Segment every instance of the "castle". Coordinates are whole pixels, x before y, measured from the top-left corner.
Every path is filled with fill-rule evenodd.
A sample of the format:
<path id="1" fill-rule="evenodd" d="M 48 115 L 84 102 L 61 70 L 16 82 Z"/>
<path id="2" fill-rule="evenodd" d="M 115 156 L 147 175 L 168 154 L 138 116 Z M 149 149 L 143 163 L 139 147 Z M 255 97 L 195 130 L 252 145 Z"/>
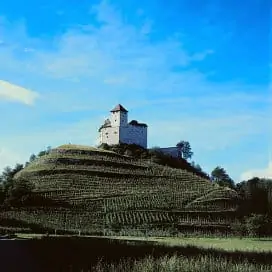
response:
<path id="1" fill-rule="evenodd" d="M 137 120 L 133 120 L 128 123 L 128 112 L 122 105 L 118 104 L 111 112 L 111 116 L 105 120 L 104 124 L 99 128 L 99 145 L 105 143 L 109 145 L 116 145 L 120 143 L 132 144 L 136 144 L 146 149 L 147 149 L 147 125 L 143 123 L 139 123 Z M 181 158 L 181 153 L 179 147 L 175 146 L 175 147 L 157 148 L 155 149 L 172 157 Z"/>
<path id="2" fill-rule="evenodd" d="M 115 145 L 121 143 L 132 144 L 136 144 L 144 148 L 147 148 L 147 125 L 143 123 L 139 123 L 137 120 L 133 120 L 128 123 L 128 112 L 122 105 L 118 104 L 115 108 L 111 110 L 111 116 L 105 120 L 104 124 L 99 128 L 99 144 L 105 143 L 111 145 Z"/>

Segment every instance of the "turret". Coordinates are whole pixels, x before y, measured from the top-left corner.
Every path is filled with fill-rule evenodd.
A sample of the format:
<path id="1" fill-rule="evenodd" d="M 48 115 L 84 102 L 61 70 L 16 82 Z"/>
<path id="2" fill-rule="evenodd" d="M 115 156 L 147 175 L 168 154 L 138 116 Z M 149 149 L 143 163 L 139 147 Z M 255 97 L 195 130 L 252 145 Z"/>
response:
<path id="1" fill-rule="evenodd" d="M 111 109 L 111 123 L 112 127 L 123 127 L 128 125 L 128 112 L 122 105 L 118 104 L 112 111 Z"/>

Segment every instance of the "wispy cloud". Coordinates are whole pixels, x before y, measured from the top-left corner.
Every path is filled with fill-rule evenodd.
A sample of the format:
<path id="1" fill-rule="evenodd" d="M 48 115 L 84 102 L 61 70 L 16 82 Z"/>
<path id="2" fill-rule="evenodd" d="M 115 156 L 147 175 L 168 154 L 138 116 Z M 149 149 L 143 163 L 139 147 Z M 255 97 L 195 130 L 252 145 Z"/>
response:
<path id="1" fill-rule="evenodd" d="M 115 9 L 103 2 L 93 8 L 92 12 L 96 17 L 99 26 L 89 25 L 80 25 L 68 28 L 61 36 L 56 37 L 52 41 L 50 50 L 39 40 L 27 37 L 27 31 L 23 24 L 2 23 L 12 29 L 11 33 L 5 32 L 6 46 L 2 48 L 9 58 L 9 62 L 13 69 L 25 68 L 27 72 L 49 78 L 76 81 L 84 80 L 102 83 L 106 83 L 105 90 L 110 89 L 110 84 L 129 90 L 141 92 L 151 91 L 155 92 L 161 91 L 165 92 L 179 90 L 183 83 L 204 77 L 198 71 L 185 71 L 183 76 L 173 70 L 179 68 L 186 69 L 195 61 L 201 61 L 214 52 L 210 49 L 204 48 L 202 52 L 191 54 L 187 52 L 179 39 L 171 35 L 164 40 L 160 40 L 152 43 L 144 30 L 144 34 L 142 28 L 149 26 L 149 32 L 153 31 L 148 19 L 143 19 L 140 27 L 125 24 L 122 20 L 121 14 Z M 12 47 L 10 42 L 16 41 L 16 36 L 24 37 L 21 44 L 15 43 Z M 19 59 L 16 55 L 19 51 L 24 51 Z M 21 57 L 25 61 L 20 61 Z"/>
<path id="2" fill-rule="evenodd" d="M 198 46 L 198 50 L 191 50 L 186 44 L 187 36 L 182 33 L 170 33 L 159 39 L 156 35 L 156 23 L 149 18 L 145 18 L 142 11 L 136 26 L 125 21 L 120 10 L 104 1 L 89 10 L 88 24 L 71 24 L 51 37 L 31 37 L 24 21 L 14 22 L 0 18 L 0 73 L 5 81 L 0 81 L 0 99 L 19 102 L 29 105 L 37 103 L 36 113 L 28 112 L 24 116 L 24 129 L 17 128 L 23 150 L 14 134 L 14 129 L 8 134 L 11 130 L 7 123 L 5 138 L 0 138 L 0 145 L 8 150 L 16 150 L 26 158 L 33 152 L 37 152 L 48 145 L 55 146 L 66 142 L 94 144 L 97 136 L 97 128 L 104 119 L 98 116 L 106 116 L 111 108 L 117 103 L 121 103 L 130 110 L 130 118 L 138 119 L 149 124 L 149 145 L 172 145 L 182 138 L 189 140 L 198 154 L 215 151 L 222 152 L 257 135 L 267 134 L 267 124 L 271 123 L 267 109 L 270 102 L 264 86 L 256 86 L 234 81 L 229 82 L 213 81 L 212 77 L 217 71 L 198 67 L 210 58 L 216 57 L 217 52 L 212 43 L 207 46 Z M 5 108 L 6 113 L 12 118 L 15 108 Z M 18 81 L 25 88 L 15 85 Z M 33 119 L 27 124 L 28 115 Z M 239 161 L 247 166 L 244 158 Z M 225 39 L 220 42 L 224 46 Z M 35 113 L 37 120 L 33 122 Z M 214 36 L 214 32 L 208 35 Z"/>
<path id="3" fill-rule="evenodd" d="M 20 102 L 27 105 L 33 105 L 35 101 L 38 97 L 39 96 L 38 93 L 32 91 L 14 84 L 10 83 L 6 81 L 0 80 L 0 100 L 7 100 Z"/>
<path id="4" fill-rule="evenodd" d="M 254 169 L 246 171 L 243 173 L 241 175 L 240 179 L 243 180 L 247 180 L 255 177 L 264 178 L 272 179 L 272 161 L 270 161 L 267 167 L 262 169 Z"/>
<path id="5" fill-rule="evenodd" d="M 24 163 L 25 158 L 26 159 L 23 155 L 18 153 L 18 151 L 16 151 L 16 149 L 11 150 L 6 148 L 0 148 L 0 174 L 5 167 L 10 166 L 8 167 L 12 167 L 17 163 Z"/>

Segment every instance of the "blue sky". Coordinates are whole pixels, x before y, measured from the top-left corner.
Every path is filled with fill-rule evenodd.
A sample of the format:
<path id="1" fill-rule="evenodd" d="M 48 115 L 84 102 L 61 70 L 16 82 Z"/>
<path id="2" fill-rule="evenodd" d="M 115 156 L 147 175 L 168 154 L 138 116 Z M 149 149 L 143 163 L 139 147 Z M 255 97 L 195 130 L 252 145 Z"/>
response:
<path id="1" fill-rule="evenodd" d="M 97 130 L 112 108 L 119 102 L 129 110 L 129 119 L 136 119 L 149 125 L 148 136 L 148 146 L 174 146 L 180 139 L 189 141 L 195 154 L 193 160 L 200 164 L 205 171 L 209 172 L 219 164 L 237 181 L 255 175 L 272 177 L 272 165 L 268 158 L 271 150 L 271 97 L 269 46 L 269 29 L 271 25 L 268 0 L 250 0 L 245 4 L 235 0 L 222 1 L 183 0 L 116 1 L 58 0 L 52 1 L 10 0 L 0 2 L 0 118 L 1 122 L 0 145 L 0 167 L 26 161 L 32 153 L 36 153 L 50 145 L 54 147 L 69 142 L 80 144 L 94 145 L 98 136 Z"/>

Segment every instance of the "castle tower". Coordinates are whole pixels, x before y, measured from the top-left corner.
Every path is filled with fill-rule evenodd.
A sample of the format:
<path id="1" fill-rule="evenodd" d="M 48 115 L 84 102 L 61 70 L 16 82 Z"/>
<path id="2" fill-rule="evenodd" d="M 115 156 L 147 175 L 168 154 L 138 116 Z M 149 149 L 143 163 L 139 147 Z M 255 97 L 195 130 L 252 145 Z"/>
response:
<path id="1" fill-rule="evenodd" d="M 122 105 L 118 104 L 115 108 L 110 111 L 111 113 L 109 119 L 105 120 L 104 124 L 99 128 L 99 144 L 106 143 L 110 145 L 115 145 L 120 143 L 135 144 L 139 145 L 147 149 L 147 125 L 143 123 L 139 123 L 138 121 L 134 120 L 128 123 L 128 112 Z"/>
<path id="2" fill-rule="evenodd" d="M 128 112 L 122 105 L 118 104 L 113 110 L 111 110 L 111 120 L 112 127 L 123 127 L 127 126 L 128 122 Z"/>

